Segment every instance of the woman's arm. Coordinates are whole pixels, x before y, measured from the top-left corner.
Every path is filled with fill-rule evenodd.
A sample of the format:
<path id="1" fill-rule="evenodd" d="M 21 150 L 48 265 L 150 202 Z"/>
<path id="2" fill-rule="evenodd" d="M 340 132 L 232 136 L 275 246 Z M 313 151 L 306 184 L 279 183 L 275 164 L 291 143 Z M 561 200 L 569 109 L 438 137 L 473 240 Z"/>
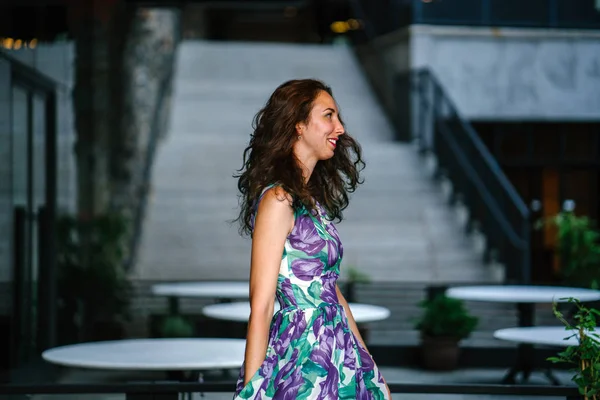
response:
<path id="1" fill-rule="evenodd" d="M 339 302 L 342 304 L 348 319 L 348 323 L 351 330 L 362 345 L 364 349 L 368 352 L 367 347 L 360 333 L 355 320 L 352 314 L 349 305 L 338 286 L 336 283 L 336 291 Z M 382 376 L 383 380 L 390 400 L 392 398 L 390 390 Z"/>
<path id="2" fill-rule="evenodd" d="M 356 337 L 360 342 L 365 350 L 367 350 L 367 347 L 358 329 L 357 325 L 353 316 L 346 300 L 342 293 L 337 284 L 336 285 L 336 291 L 339 302 L 342 304 L 348 319 L 348 323 L 350 328 Z"/>
<path id="3" fill-rule="evenodd" d="M 293 227 L 294 219 L 289 196 L 278 186 L 265 192 L 257 210 L 253 232 L 250 277 L 250 303 L 251 311 L 249 319 L 245 356 L 244 384 L 245 386 L 258 369 L 265 357 L 267 349 L 270 323 L 273 315 L 276 288 L 279 270 L 285 242 L 287 236 Z"/>

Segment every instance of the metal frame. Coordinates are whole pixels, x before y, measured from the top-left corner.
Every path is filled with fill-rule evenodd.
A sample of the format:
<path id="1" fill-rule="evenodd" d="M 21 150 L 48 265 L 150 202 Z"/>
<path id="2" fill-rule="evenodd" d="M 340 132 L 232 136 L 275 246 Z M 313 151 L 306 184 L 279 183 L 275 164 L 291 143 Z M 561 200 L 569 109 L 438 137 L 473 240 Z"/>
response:
<path id="1" fill-rule="evenodd" d="M 53 232 L 56 220 L 57 195 L 57 91 L 65 86 L 53 80 L 37 70 L 12 57 L 4 51 L 0 49 L 0 58 L 7 60 L 10 68 L 10 78 L 9 87 L 19 86 L 27 91 L 29 130 L 32 130 L 32 114 L 31 110 L 33 93 L 39 93 L 45 95 L 45 169 L 45 191 L 44 195 L 45 207 L 38 216 L 40 227 L 40 259 L 38 279 L 40 283 L 37 294 L 38 302 L 38 331 L 44 333 L 38 337 L 37 344 L 40 350 L 51 347 L 55 344 L 56 324 L 56 248 Z M 32 160 L 31 142 L 28 146 L 29 164 Z M 33 132 L 28 132 L 29 140 Z M 34 246 L 39 243 L 29 243 Z M 31 193 L 31 187 L 27 192 Z M 14 335 L 16 341 L 18 336 Z"/>

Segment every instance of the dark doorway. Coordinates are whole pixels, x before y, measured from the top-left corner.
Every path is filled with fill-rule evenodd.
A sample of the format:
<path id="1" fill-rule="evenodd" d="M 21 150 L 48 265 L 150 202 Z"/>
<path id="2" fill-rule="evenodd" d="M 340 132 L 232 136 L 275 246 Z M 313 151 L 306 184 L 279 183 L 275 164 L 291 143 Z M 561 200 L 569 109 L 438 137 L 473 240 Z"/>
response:
<path id="1" fill-rule="evenodd" d="M 473 122 L 474 127 L 498 161 L 510 180 L 531 210 L 533 224 L 540 219 L 554 216 L 565 207 L 574 207 L 575 214 L 588 216 L 597 222 L 600 216 L 600 123 L 580 122 L 487 122 Z M 560 266 L 556 255 L 555 230 L 549 227 L 542 229 L 532 229 L 532 277 L 535 282 L 546 283 L 556 283 L 560 273 Z"/>

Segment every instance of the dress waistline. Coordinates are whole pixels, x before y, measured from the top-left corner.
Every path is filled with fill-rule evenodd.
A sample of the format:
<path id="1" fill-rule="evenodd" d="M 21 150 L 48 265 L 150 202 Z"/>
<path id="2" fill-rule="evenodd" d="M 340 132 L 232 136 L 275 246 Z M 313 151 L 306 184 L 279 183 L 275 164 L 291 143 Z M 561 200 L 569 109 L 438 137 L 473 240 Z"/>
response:
<path id="1" fill-rule="evenodd" d="M 330 307 L 343 308 L 342 304 L 340 303 L 321 303 L 321 304 L 314 306 L 309 306 L 291 305 L 284 307 L 277 311 L 279 313 L 288 311 L 301 310 L 311 310 L 328 308 Z"/>

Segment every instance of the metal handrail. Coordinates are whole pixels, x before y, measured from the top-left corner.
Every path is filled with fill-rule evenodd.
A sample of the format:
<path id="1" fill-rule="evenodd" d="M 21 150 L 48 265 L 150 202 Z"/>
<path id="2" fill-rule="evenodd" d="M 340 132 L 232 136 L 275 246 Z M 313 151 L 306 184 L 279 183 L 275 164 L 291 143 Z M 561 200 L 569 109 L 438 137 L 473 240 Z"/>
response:
<path id="1" fill-rule="evenodd" d="M 434 152 L 438 162 L 438 171 L 447 170 L 446 175 L 453 183 L 455 191 L 465 196 L 465 204 L 470 212 L 470 222 L 479 221 L 488 242 L 488 255 L 492 248 L 498 250 L 499 261 L 505 262 L 507 272 L 505 280 L 517 283 L 529 283 L 531 279 L 530 252 L 530 214 L 528 208 L 500 167 L 497 161 L 485 145 L 469 122 L 460 114 L 456 106 L 439 81 L 429 69 L 425 68 L 412 73 L 413 88 L 416 94 L 417 117 L 415 132 L 421 153 Z"/>
<path id="2" fill-rule="evenodd" d="M 423 152 L 431 151 L 435 153 L 441 166 L 448 169 L 450 163 L 456 169 L 449 176 L 458 192 L 463 191 L 470 213 L 469 230 L 473 227 L 475 221 L 480 222 L 487 239 L 486 259 L 492 259 L 492 249 L 498 252 L 498 260 L 506 265 L 506 282 L 521 283 L 529 283 L 531 279 L 530 232 L 531 228 L 530 215 L 528 208 L 472 126 L 459 112 L 453 100 L 447 94 L 439 80 L 428 69 L 412 72 L 413 87 L 417 88 L 417 97 L 413 103 L 418 107 L 418 116 L 413 130 Z M 353 38 L 357 44 L 370 43 L 377 37 L 378 31 L 367 14 L 360 0 L 350 0 L 350 5 L 356 18 L 361 18 L 364 28 L 354 34 Z M 386 60 L 378 46 L 366 46 L 370 58 L 376 58 L 380 65 L 386 65 Z M 435 140 L 425 141 L 425 131 L 428 124 L 434 127 Z M 444 117 L 444 113 L 453 117 L 451 127 Z M 477 215 L 482 205 L 486 210 L 483 215 Z M 420 120 L 429 116 L 429 122 Z M 432 90 L 427 96 L 424 90 Z M 430 114 L 424 113 L 422 109 L 426 109 Z M 472 163 L 477 163 L 477 169 Z"/>
<path id="3" fill-rule="evenodd" d="M 451 97 L 447 95 L 439 79 L 429 69 L 424 68 L 417 73 L 427 75 L 427 78 L 432 80 L 434 84 L 443 94 L 445 98 L 445 102 L 452 108 L 452 112 L 458 115 L 461 126 L 465 131 L 481 156 L 483 161 L 490 169 L 494 173 L 494 178 L 498 180 L 503 189 L 507 192 L 511 201 L 524 219 L 529 217 L 529 211 L 527 206 L 514 187 L 504 173 L 495 158 L 480 138 L 471 124 L 462 116 Z"/>

